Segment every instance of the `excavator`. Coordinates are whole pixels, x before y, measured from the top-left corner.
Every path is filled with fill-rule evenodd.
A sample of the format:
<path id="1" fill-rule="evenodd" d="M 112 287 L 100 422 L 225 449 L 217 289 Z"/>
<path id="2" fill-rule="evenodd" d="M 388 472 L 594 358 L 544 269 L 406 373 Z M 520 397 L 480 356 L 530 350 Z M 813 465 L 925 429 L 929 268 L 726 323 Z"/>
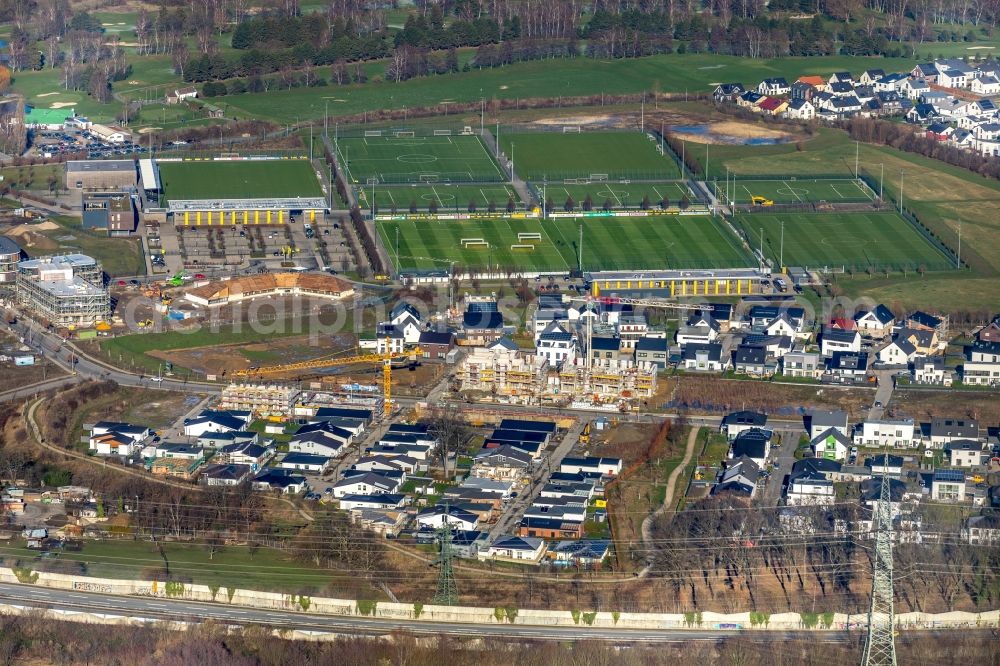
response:
<path id="1" fill-rule="evenodd" d="M 762 196 L 751 195 L 752 205 L 757 206 L 762 206 L 767 207 L 775 205 L 773 201 Z"/>
<path id="2" fill-rule="evenodd" d="M 239 370 L 233 373 L 233 377 L 259 378 L 263 377 L 325 368 L 360 363 L 382 363 L 383 373 L 383 400 L 384 414 L 389 414 L 391 410 L 391 383 L 392 361 L 403 358 L 413 361 L 423 352 L 417 347 L 412 349 L 399 352 L 388 351 L 380 353 L 357 354 L 345 357 L 324 357 L 308 361 L 279 365 Z M 390 349 L 390 339 L 386 338 L 386 350 Z"/>

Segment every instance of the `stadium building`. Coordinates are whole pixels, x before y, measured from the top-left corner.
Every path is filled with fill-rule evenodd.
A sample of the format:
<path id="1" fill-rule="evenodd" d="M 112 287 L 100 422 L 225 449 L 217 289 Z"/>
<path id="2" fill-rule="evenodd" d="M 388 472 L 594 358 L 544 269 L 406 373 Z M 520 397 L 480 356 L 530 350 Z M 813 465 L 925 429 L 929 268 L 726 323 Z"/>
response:
<path id="1" fill-rule="evenodd" d="M 321 185 L 320 177 L 307 158 L 231 157 L 203 158 L 205 159 L 177 158 L 143 159 L 138 162 L 145 210 L 149 213 L 159 213 L 176 225 L 191 226 L 248 225 L 281 225 L 289 221 L 292 216 L 301 216 L 308 221 L 329 210 L 325 186 Z"/>
<path id="2" fill-rule="evenodd" d="M 693 270 L 629 271 L 603 271 L 584 274 L 586 282 L 593 296 L 612 295 L 627 297 L 664 297 L 742 295 L 762 293 L 770 280 L 770 274 L 757 269 L 738 268 L 733 269 Z"/>
<path id="3" fill-rule="evenodd" d="M 20 261 L 17 267 L 16 290 L 18 304 L 55 326 L 68 328 L 92 326 L 99 322 L 106 321 L 110 318 L 110 295 L 105 287 L 102 266 L 94 259 L 80 253 Z"/>

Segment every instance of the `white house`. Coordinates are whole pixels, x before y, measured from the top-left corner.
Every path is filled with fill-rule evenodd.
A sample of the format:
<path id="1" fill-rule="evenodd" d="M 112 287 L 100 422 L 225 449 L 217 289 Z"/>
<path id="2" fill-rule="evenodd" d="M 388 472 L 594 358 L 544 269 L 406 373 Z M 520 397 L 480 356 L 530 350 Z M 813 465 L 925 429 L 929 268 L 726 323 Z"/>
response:
<path id="1" fill-rule="evenodd" d="M 540 538 L 512 536 L 500 536 L 485 550 L 479 550 L 478 559 L 484 561 L 495 559 L 513 560 L 530 563 L 536 563 L 540 562 L 547 548 L 545 540 Z"/>
<path id="2" fill-rule="evenodd" d="M 392 494 L 384 494 L 362 495 L 345 495 L 339 499 L 340 508 L 345 511 L 352 511 L 369 509 L 372 510 L 390 510 L 399 508 L 403 506 L 406 499 L 406 495 L 390 493 Z"/>
<path id="3" fill-rule="evenodd" d="M 729 364 L 728 357 L 723 361 L 722 352 L 722 345 L 717 343 L 703 344 L 696 344 L 692 343 L 685 346 L 682 352 L 682 360 L 684 369 L 689 371 L 722 372 Z"/>
<path id="4" fill-rule="evenodd" d="M 200 437 L 208 432 L 227 432 L 239 430 L 244 430 L 251 420 L 251 413 L 243 411 L 221 411 L 205 410 L 198 416 L 184 422 L 184 435 L 191 437 Z"/>
<path id="5" fill-rule="evenodd" d="M 809 430 L 808 434 L 811 441 L 824 433 L 830 429 L 834 429 L 844 435 L 849 435 L 848 422 L 849 418 L 847 412 L 840 410 L 812 410 L 809 414 Z"/>
<path id="6" fill-rule="evenodd" d="M 949 462 L 952 467 L 976 467 L 982 464 L 983 458 L 983 446 L 980 442 L 973 440 L 955 440 L 945 446 L 949 456 Z"/>
<path id="7" fill-rule="evenodd" d="M 596 474 L 607 476 L 614 476 L 621 472 L 622 468 L 622 460 L 618 458 L 602 457 L 572 457 L 568 457 L 563 459 L 560 465 L 559 472 L 575 474 L 579 473 Z"/>
<path id="8" fill-rule="evenodd" d="M 793 477 L 790 479 L 786 495 L 786 503 L 790 506 L 811 506 L 832 505 L 835 500 L 833 483 L 820 473 L 811 471 Z"/>
<path id="9" fill-rule="evenodd" d="M 737 436 L 748 430 L 765 428 L 768 419 L 766 414 L 747 410 L 743 410 L 730 413 L 723 417 L 721 424 L 720 431 L 726 434 L 729 441 L 735 440 Z"/>
<path id="10" fill-rule="evenodd" d="M 89 448 L 94 451 L 96 455 L 107 456 L 115 456 L 128 457 L 134 454 L 142 445 L 127 437 L 116 433 L 112 432 L 104 434 L 91 436 L 89 442 Z"/>
<path id="11" fill-rule="evenodd" d="M 883 338 L 890 334 L 895 321 L 895 317 L 889 309 L 884 305 L 880 304 L 870 311 L 864 311 L 857 313 L 854 319 L 857 330 L 863 335 L 867 337 L 878 338 Z"/>
<path id="12" fill-rule="evenodd" d="M 926 357 L 918 356 L 913 361 L 911 366 L 913 379 L 914 383 L 923 384 L 949 386 L 952 384 L 952 373 L 945 367 L 945 359 L 939 356 L 933 357 Z"/>
<path id="13" fill-rule="evenodd" d="M 962 367 L 962 378 L 964 383 L 972 385 L 1000 385 L 1000 342 L 979 341 L 964 348 L 965 360 Z"/>
<path id="14" fill-rule="evenodd" d="M 980 436 L 980 425 L 978 420 L 970 418 L 958 419 L 946 417 L 936 417 L 930 422 L 928 433 L 928 443 L 931 448 L 940 449 L 955 441 L 964 440 L 978 440 Z"/>
<path id="15" fill-rule="evenodd" d="M 400 471 L 406 474 L 412 474 L 416 472 L 420 462 L 415 458 L 405 455 L 393 456 L 377 455 L 375 456 L 365 456 L 359 459 L 352 467 L 352 469 L 374 472 L 393 471 Z"/>
<path id="16" fill-rule="evenodd" d="M 986 96 L 1000 94 L 1000 80 L 996 76 L 980 74 L 971 80 L 970 88 L 973 93 Z"/>
<path id="17" fill-rule="evenodd" d="M 821 360 L 820 354 L 812 352 L 788 352 L 781 358 L 782 370 L 782 374 L 788 376 L 818 379 L 822 376 L 824 369 L 824 364 Z"/>
<path id="18" fill-rule="evenodd" d="M 921 78 L 907 78 L 900 82 L 896 89 L 901 95 L 913 100 L 918 99 L 931 90 L 926 80 Z"/>
<path id="19" fill-rule="evenodd" d="M 571 363 L 576 355 L 576 337 L 567 331 L 555 322 L 549 324 L 539 336 L 536 345 L 536 356 L 545 360 L 553 366 Z"/>
<path id="20" fill-rule="evenodd" d="M 327 470 L 332 460 L 330 457 L 306 454 L 302 453 L 288 453 L 278 464 L 278 468 L 285 469 L 305 471 L 316 473 L 322 473 Z"/>
<path id="21" fill-rule="evenodd" d="M 846 434 L 835 428 L 828 428 L 827 430 L 811 440 L 811 445 L 815 457 L 838 461 L 842 461 L 846 459 L 850 447 L 852 443 Z"/>
<path id="22" fill-rule="evenodd" d="M 905 366 L 914 359 L 917 353 L 915 346 L 905 339 L 897 338 L 887 344 L 877 352 L 876 356 L 879 362 L 886 365 L 895 366 Z"/>
<path id="23" fill-rule="evenodd" d="M 919 445 L 919 439 L 916 426 L 913 419 L 907 419 L 890 420 L 886 419 L 864 421 L 855 432 L 854 441 L 857 445 L 873 448 L 880 448 L 884 446 L 895 448 L 913 448 Z"/>
<path id="24" fill-rule="evenodd" d="M 948 469 L 939 469 L 934 472 L 931 485 L 931 500 L 944 501 L 960 502 L 965 500 L 966 488 L 966 482 L 964 472 L 960 470 Z"/>
<path id="25" fill-rule="evenodd" d="M 118 127 L 113 127 L 95 123 L 89 129 L 90 133 L 107 143 L 123 143 L 128 140 L 131 140 L 131 132 L 125 129 Z"/>
<path id="26" fill-rule="evenodd" d="M 816 109 L 809 100 L 801 99 L 796 99 L 789 102 L 785 112 L 786 116 L 791 119 L 808 120 L 814 119 L 816 115 Z"/>
<path id="27" fill-rule="evenodd" d="M 424 528 L 433 529 L 441 528 L 446 522 L 463 531 L 471 531 L 478 528 L 479 520 L 475 514 L 443 503 L 423 510 L 416 517 L 417 524 Z"/>
<path id="28" fill-rule="evenodd" d="M 821 338 L 821 352 L 823 356 L 830 357 L 836 352 L 860 352 L 861 346 L 861 336 L 857 331 L 828 328 L 824 328 Z"/>
<path id="29" fill-rule="evenodd" d="M 346 495 L 367 495 L 395 493 L 402 484 L 395 479 L 375 473 L 366 473 L 345 478 L 333 485 L 332 493 L 337 499 Z"/>
<path id="30" fill-rule="evenodd" d="M 779 77 L 776 78 L 769 78 L 765 79 L 758 85 L 757 92 L 763 95 L 769 95 L 774 96 L 787 95 L 791 89 L 785 78 Z"/>

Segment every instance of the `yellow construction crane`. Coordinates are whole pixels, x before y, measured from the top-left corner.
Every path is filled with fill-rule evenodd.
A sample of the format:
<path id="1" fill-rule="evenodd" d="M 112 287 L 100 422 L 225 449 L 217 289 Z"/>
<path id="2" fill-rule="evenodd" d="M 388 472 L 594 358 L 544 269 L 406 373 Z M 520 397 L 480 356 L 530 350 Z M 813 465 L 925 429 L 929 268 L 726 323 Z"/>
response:
<path id="1" fill-rule="evenodd" d="M 383 372 L 384 414 L 388 414 L 391 410 L 391 364 L 393 360 L 405 357 L 412 361 L 423 352 L 419 347 L 401 352 L 395 352 L 389 351 L 390 341 L 386 338 L 386 353 L 377 353 L 361 354 L 345 357 L 325 357 L 308 361 L 279 365 L 239 370 L 232 374 L 236 377 L 248 377 L 252 378 L 339 366 L 360 363 L 382 363 Z"/>

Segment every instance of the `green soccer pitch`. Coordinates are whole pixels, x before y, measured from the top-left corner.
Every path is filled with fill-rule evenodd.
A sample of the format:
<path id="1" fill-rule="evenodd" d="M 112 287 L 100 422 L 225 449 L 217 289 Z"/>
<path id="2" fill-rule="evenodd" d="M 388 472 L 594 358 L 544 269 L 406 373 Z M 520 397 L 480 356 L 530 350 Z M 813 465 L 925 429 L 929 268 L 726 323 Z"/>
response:
<path id="1" fill-rule="evenodd" d="M 676 182 L 631 182 L 623 183 L 615 182 L 596 182 L 584 184 L 548 184 L 545 188 L 545 198 L 552 202 L 551 211 L 563 211 L 569 198 L 573 200 L 575 210 L 582 210 L 588 194 L 591 198 L 591 210 L 601 210 L 606 206 L 612 210 L 641 208 L 643 200 L 648 197 L 650 209 L 659 208 L 662 201 L 666 199 L 669 205 L 675 208 L 686 195 L 692 202 L 694 198 L 684 184 Z"/>
<path id="2" fill-rule="evenodd" d="M 320 198 L 324 196 L 318 178 L 309 161 L 304 159 L 283 159 L 279 160 L 245 160 L 223 161 L 202 160 L 175 162 L 157 162 L 161 184 L 164 194 L 164 204 L 172 200 L 293 198 L 298 197 L 315 197 Z"/>
<path id="3" fill-rule="evenodd" d="M 867 268 L 916 271 L 922 266 L 928 270 L 945 270 L 954 267 L 950 260 L 927 240 L 905 220 L 894 212 L 871 212 L 867 213 L 829 213 L 751 214 L 738 216 L 736 223 L 742 227 L 751 245 L 758 248 L 763 233 L 764 253 L 777 263 L 781 260 L 783 235 L 783 261 L 786 266 L 802 266 L 811 268 L 840 267 L 863 270 Z"/>
<path id="4" fill-rule="evenodd" d="M 579 133 L 501 133 L 500 144 L 505 155 L 514 161 L 515 173 L 538 184 L 545 180 L 551 182 L 576 178 L 588 178 L 593 175 L 604 174 L 610 179 L 672 180 L 680 176 L 675 162 L 659 154 L 659 144 L 649 135 L 640 132 L 608 131 L 583 132 Z"/>
<path id="5" fill-rule="evenodd" d="M 356 185 L 363 185 L 376 178 L 379 183 L 502 182 L 508 180 L 478 137 L 465 135 L 425 136 L 385 136 L 339 138 L 337 146 L 341 163 L 345 165 L 350 180 Z"/>
<path id="6" fill-rule="evenodd" d="M 448 268 L 452 263 L 465 268 L 532 271 L 566 271 L 578 268 L 580 228 L 583 224 L 583 270 L 612 270 L 686 268 L 722 268 L 751 266 L 753 262 L 735 237 L 712 217 L 670 215 L 641 218 L 570 218 L 541 221 L 532 219 L 501 219 L 457 221 L 378 221 L 377 227 L 386 248 L 399 269 Z"/>
<path id="7" fill-rule="evenodd" d="M 469 184 L 458 184 L 439 183 L 424 185 L 395 185 L 391 186 L 375 185 L 360 185 L 356 187 L 358 203 L 363 209 L 370 209 L 374 199 L 380 212 L 388 212 L 394 209 L 399 212 L 407 212 L 413 207 L 420 211 L 428 210 L 432 202 L 436 204 L 440 212 L 468 212 L 470 202 L 474 202 L 477 211 L 487 211 L 492 203 L 497 211 L 506 211 L 509 200 L 513 199 L 516 209 L 524 208 L 519 196 L 510 185 L 495 183 Z"/>
<path id="8" fill-rule="evenodd" d="M 777 180 L 761 179 L 759 180 L 737 180 L 729 184 L 730 195 L 736 205 L 751 205 L 751 196 L 761 196 L 778 204 L 816 203 L 823 201 L 834 203 L 863 202 L 872 201 L 875 193 L 855 179 L 830 180 L 826 179 L 795 179 Z M 723 200 L 726 190 L 725 182 L 714 182 L 718 199 Z"/>

